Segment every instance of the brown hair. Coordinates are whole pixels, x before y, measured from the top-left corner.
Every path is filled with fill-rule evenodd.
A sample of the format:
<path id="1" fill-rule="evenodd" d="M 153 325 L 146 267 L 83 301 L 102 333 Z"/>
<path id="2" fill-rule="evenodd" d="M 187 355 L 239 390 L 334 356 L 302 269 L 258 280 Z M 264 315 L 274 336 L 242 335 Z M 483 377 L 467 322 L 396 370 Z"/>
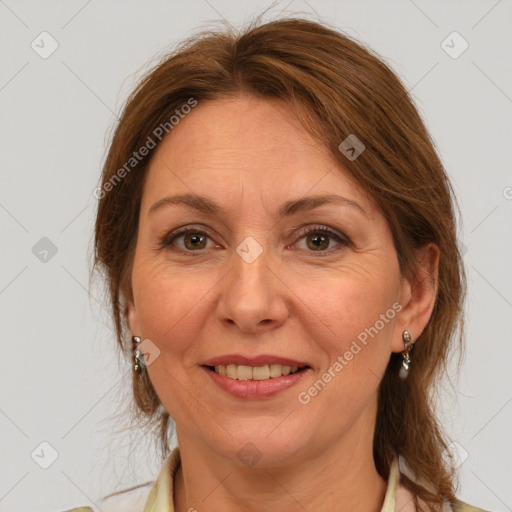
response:
<path id="1" fill-rule="evenodd" d="M 386 64 L 370 50 L 335 30 L 312 21 L 293 18 L 273 21 L 265 24 L 254 23 L 240 33 L 230 30 L 202 33 L 184 42 L 145 76 L 128 100 L 114 134 L 104 166 L 95 235 L 96 265 L 104 269 L 109 288 L 119 347 L 131 355 L 131 349 L 126 339 L 126 302 L 132 298 L 130 279 L 143 183 L 151 154 L 139 160 L 132 170 L 126 166 L 135 151 L 145 145 L 158 126 L 169 126 L 169 118 L 192 99 L 199 103 L 244 93 L 281 100 L 292 106 L 304 125 L 332 154 L 357 182 L 375 201 L 390 224 L 402 274 L 411 278 L 416 274 L 418 264 L 412 251 L 431 242 L 440 248 L 437 297 L 432 315 L 413 352 L 414 364 L 406 381 L 398 378 L 401 354 L 392 354 L 379 391 L 379 403 L 374 440 L 374 459 L 379 473 L 387 479 L 394 455 L 402 455 L 418 480 L 403 478 L 404 483 L 413 493 L 433 507 L 446 500 L 454 502 L 455 472 L 444 456 L 447 445 L 435 415 L 432 391 L 446 365 L 454 339 L 462 347 L 462 308 L 465 289 L 465 275 L 457 243 L 453 191 L 427 131 L 404 86 Z M 168 439 L 169 415 L 164 409 L 146 373 L 133 375 L 133 391 L 138 413 L 157 423 L 163 457 L 169 452 Z M 356 159 L 350 162 L 337 146 L 352 133 L 365 144 L 365 151 Z"/>

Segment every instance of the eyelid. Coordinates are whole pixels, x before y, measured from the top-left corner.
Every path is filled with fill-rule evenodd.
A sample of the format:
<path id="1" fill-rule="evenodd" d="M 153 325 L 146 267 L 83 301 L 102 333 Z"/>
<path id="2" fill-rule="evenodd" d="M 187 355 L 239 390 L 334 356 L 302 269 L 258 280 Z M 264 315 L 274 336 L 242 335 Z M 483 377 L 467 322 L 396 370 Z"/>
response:
<path id="1" fill-rule="evenodd" d="M 351 240 L 344 234 L 328 226 L 319 224 L 308 224 L 302 228 L 297 228 L 296 237 L 298 237 L 298 241 L 310 233 L 318 233 L 325 234 L 336 241 L 341 246 L 352 246 Z M 321 256 L 327 256 L 340 249 L 340 246 L 335 248 L 330 248 L 323 251 L 306 251 L 308 252 L 315 253 Z"/>
<path id="2" fill-rule="evenodd" d="M 207 235 L 212 240 L 213 231 L 206 227 L 202 225 L 198 224 L 188 224 L 165 234 L 160 240 L 158 244 L 159 248 L 163 249 L 171 245 L 174 239 L 187 234 L 191 232 L 203 233 Z M 185 251 L 188 252 L 194 252 L 192 251 Z"/>
<path id="3" fill-rule="evenodd" d="M 342 233 L 326 225 L 318 224 L 305 224 L 307 225 L 302 225 L 294 229 L 293 233 L 297 236 L 298 235 L 302 235 L 307 234 L 311 232 L 325 232 L 348 242 L 347 237 Z"/>
<path id="4" fill-rule="evenodd" d="M 348 237 L 342 233 L 328 226 L 320 224 L 306 224 L 293 229 L 294 238 L 296 238 L 295 244 L 310 233 L 320 233 L 325 234 L 334 239 L 342 246 L 350 246 L 352 243 Z M 198 224 L 190 224 L 176 229 L 164 235 L 158 245 L 160 249 L 164 249 L 172 244 L 175 239 L 190 233 L 202 233 L 206 235 L 213 241 L 213 231 L 205 226 Z M 305 251 L 321 255 L 327 255 L 331 254 L 339 249 L 339 248 L 332 248 L 322 251 Z M 206 249 L 202 249 L 195 251 L 187 251 L 177 247 L 176 250 L 190 254 L 195 252 L 200 253 Z"/>

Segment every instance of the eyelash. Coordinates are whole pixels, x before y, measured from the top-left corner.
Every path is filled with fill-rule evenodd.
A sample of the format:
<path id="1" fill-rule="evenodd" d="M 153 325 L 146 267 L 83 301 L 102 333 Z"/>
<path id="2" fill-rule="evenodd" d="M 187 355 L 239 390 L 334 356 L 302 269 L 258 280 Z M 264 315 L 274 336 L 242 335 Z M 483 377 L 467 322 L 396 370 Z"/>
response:
<path id="1" fill-rule="evenodd" d="M 339 243 L 341 247 L 316 251 L 307 251 L 315 254 L 320 257 L 329 255 L 345 246 L 349 246 L 350 242 L 347 237 L 341 235 L 327 226 L 313 226 L 315 227 L 300 228 L 296 236 L 299 236 L 299 240 L 310 234 L 322 234 L 327 235 Z M 199 234 L 208 236 L 211 239 L 209 231 L 204 228 L 198 229 L 191 227 L 187 227 L 168 234 L 163 237 L 159 244 L 160 249 L 168 248 L 176 239 L 188 234 Z M 196 251 L 186 250 L 179 248 L 175 248 L 180 252 L 191 255 L 195 253 L 201 254 L 205 249 L 200 249 Z"/>

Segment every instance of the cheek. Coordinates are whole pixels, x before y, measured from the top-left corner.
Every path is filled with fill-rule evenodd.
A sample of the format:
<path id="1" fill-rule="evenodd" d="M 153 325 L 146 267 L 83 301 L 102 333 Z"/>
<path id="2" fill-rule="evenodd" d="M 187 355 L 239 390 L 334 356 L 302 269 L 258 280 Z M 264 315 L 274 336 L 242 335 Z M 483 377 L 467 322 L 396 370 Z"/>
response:
<path id="1" fill-rule="evenodd" d="M 376 394 L 390 357 L 390 347 L 396 311 L 393 307 L 393 295 L 382 289 L 359 286 L 333 290 L 328 294 L 319 294 L 309 297 L 323 328 L 311 330 L 312 319 L 304 320 L 303 329 L 308 330 L 314 346 L 318 347 L 323 354 L 322 367 L 318 370 L 316 378 L 309 385 L 298 390 L 297 397 L 300 407 L 310 418 L 331 418 L 324 422 L 321 428 L 325 437 L 336 436 L 341 432 L 347 430 L 363 413 L 371 401 L 376 399 Z"/>
<path id="2" fill-rule="evenodd" d="M 377 266 L 373 268 L 369 265 L 362 271 L 351 268 L 347 268 L 335 275 L 327 276 L 324 280 L 320 279 L 313 284 L 310 280 L 304 280 L 297 288 L 297 294 L 301 296 L 305 305 L 304 312 L 309 311 L 308 320 L 317 320 L 310 322 L 303 321 L 305 329 L 308 325 L 322 326 L 323 333 L 332 342 L 334 346 L 338 345 L 342 348 L 348 342 L 377 324 L 377 330 L 387 334 L 392 321 L 397 314 L 393 307 L 399 296 L 400 277 L 398 267 L 391 263 L 385 266 Z"/>
<path id="3" fill-rule="evenodd" d="M 152 384 L 164 407 L 175 421 L 185 424 L 190 420 L 188 413 L 191 403 L 203 403 L 200 390 L 190 388 L 187 384 L 190 377 L 189 372 L 199 359 L 193 340 L 199 338 L 204 327 L 199 316 L 202 302 L 215 281 L 199 278 L 193 274 L 181 272 L 173 272 L 168 265 L 162 264 L 156 266 L 151 262 L 144 264 L 141 260 L 134 268 L 132 280 L 137 314 L 142 336 L 152 341 L 159 349 L 159 356 L 147 369 Z M 199 406 L 198 413 L 203 409 Z"/>
<path id="4" fill-rule="evenodd" d="M 133 285 L 136 308 L 142 336 L 150 339 L 166 352 L 171 351 L 175 353 L 183 351 L 190 340 L 194 338 L 201 329 L 201 321 L 193 321 L 197 314 L 197 310 L 212 284 L 211 280 L 197 278 L 193 272 L 183 272 L 174 271 L 164 263 L 155 264 L 142 259 L 134 265 L 133 278 Z"/>
<path id="5" fill-rule="evenodd" d="M 393 306 L 398 296 L 399 271 L 392 259 L 376 266 L 376 257 L 362 257 L 358 265 L 347 265 L 336 272 L 321 270 L 301 273 L 286 269 L 287 288 L 277 293 L 287 294 L 286 290 L 294 290 L 292 295 L 283 295 L 289 302 L 288 332 L 297 337 L 299 345 L 309 344 L 309 354 L 318 354 L 320 384 L 298 390 L 309 400 L 308 410 L 323 417 L 327 403 L 336 412 L 339 423 L 349 422 L 358 416 L 375 392 L 389 360 L 395 313 Z M 134 263 L 133 286 L 137 313 L 142 336 L 153 341 L 161 350 L 161 359 L 148 369 L 150 377 L 166 408 L 174 418 L 180 418 L 187 407 L 179 396 L 190 370 L 198 361 L 200 346 L 193 341 L 204 338 L 204 326 L 211 318 L 214 307 L 209 301 L 209 294 L 224 274 L 213 267 L 206 272 L 189 268 L 186 272 L 174 270 L 170 266 L 142 254 Z M 195 399 L 200 399 L 201 391 L 194 390 Z M 304 402 L 297 400 L 296 405 L 302 410 Z"/>
<path id="6" fill-rule="evenodd" d="M 378 267 L 366 272 L 347 272 L 335 279 L 331 279 L 313 288 L 304 286 L 302 297 L 308 297 L 301 315 L 302 321 L 301 328 L 323 353 L 322 370 L 329 373 L 325 378 L 329 383 L 330 388 L 349 396 L 355 396 L 375 391 L 388 363 L 391 352 L 391 345 L 396 315 L 401 306 L 397 301 L 399 277 L 398 265 L 394 266 L 390 264 L 388 268 Z"/>

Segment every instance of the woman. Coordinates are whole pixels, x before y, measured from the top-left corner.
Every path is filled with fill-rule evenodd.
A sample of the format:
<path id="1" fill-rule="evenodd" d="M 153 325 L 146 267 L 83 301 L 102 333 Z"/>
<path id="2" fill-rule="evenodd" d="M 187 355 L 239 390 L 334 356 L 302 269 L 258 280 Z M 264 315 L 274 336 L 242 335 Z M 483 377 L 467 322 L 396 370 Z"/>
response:
<path id="1" fill-rule="evenodd" d="M 96 228 L 96 262 L 106 273 L 120 348 L 125 352 L 132 337 L 134 399 L 140 413 L 159 424 L 164 465 L 156 482 L 142 501 L 145 511 L 259 511 L 263 510 L 458 511 L 478 510 L 458 500 L 448 444 L 436 419 L 430 393 L 446 363 L 452 343 L 462 343 L 461 315 L 465 283 L 457 242 L 451 186 L 427 132 L 404 87 L 390 69 L 370 51 L 331 28 L 301 19 L 285 19 L 249 28 L 239 35 L 228 32 L 204 34 L 188 41 L 149 73 L 130 97 L 113 138 L 103 172 Z M 171 418 L 175 423 L 179 448 L 169 453 L 168 441 Z"/>

